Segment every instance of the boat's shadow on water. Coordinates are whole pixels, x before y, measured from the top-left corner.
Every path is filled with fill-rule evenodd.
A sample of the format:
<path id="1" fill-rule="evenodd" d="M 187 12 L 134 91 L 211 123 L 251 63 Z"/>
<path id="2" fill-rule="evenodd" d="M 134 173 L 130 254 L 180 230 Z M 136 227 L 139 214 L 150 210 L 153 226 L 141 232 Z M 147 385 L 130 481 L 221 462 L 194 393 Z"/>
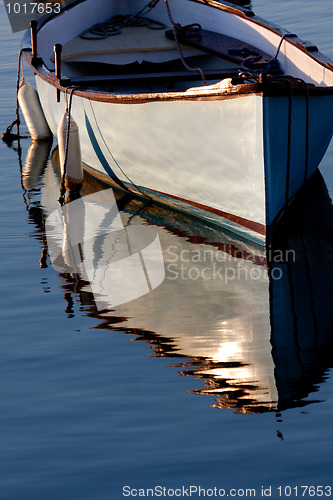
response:
<path id="1" fill-rule="evenodd" d="M 196 394 L 211 395 L 210 404 L 215 407 L 233 409 L 240 413 L 254 413 L 300 407 L 321 400 L 315 394 L 333 365 L 333 318 L 332 309 L 333 255 L 333 209 L 323 177 L 318 172 L 308 185 L 306 207 L 303 197 L 275 232 L 266 253 L 259 248 L 238 240 L 232 234 L 211 228 L 185 216 L 180 216 L 157 205 L 115 192 L 116 206 L 103 186 L 87 178 L 80 198 L 73 204 L 68 204 L 59 212 L 59 177 L 51 161 L 45 162 L 45 151 L 31 148 L 22 171 L 22 180 L 30 222 L 36 225 L 43 247 L 41 267 L 50 266 L 50 259 L 58 271 L 65 298 L 64 309 L 69 316 L 75 316 L 78 302 L 83 314 L 96 319 L 96 329 L 120 332 L 150 344 L 153 356 L 174 359 L 173 365 L 180 374 L 198 378 Z M 135 249 L 146 265 L 145 274 L 150 286 L 150 293 L 126 281 L 126 275 L 115 271 L 119 262 L 133 257 Z M 59 213 L 65 220 L 68 228 L 50 236 L 50 214 Z M 75 228 L 82 228 L 82 242 L 68 240 L 71 216 L 75 222 Z M 119 243 L 123 234 L 129 243 L 130 253 L 125 255 Z M 152 280 L 161 269 L 158 252 L 162 255 L 164 275 Z M 134 244 L 131 237 L 144 234 L 150 237 Z M 113 308 L 116 295 L 114 285 L 122 298 Z M 36 202 L 36 192 L 41 189 L 40 202 Z M 112 226 L 111 234 L 104 230 Z M 103 270 L 103 279 L 97 272 Z"/>

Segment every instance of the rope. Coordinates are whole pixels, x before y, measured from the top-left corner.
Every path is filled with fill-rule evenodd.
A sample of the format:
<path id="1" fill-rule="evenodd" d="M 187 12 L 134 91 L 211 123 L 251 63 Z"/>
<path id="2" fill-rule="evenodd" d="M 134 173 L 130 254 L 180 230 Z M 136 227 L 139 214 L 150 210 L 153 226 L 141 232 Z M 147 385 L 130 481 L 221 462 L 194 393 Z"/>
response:
<path id="1" fill-rule="evenodd" d="M 130 26 L 142 27 L 146 27 L 152 30 L 158 30 L 165 29 L 166 25 L 157 21 L 150 19 L 146 17 L 134 15 L 130 16 L 117 15 L 112 18 L 107 22 L 94 25 L 89 29 L 79 35 L 81 39 L 94 40 L 98 40 L 105 39 L 109 37 L 121 34 L 122 28 Z"/>
<path id="2" fill-rule="evenodd" d="M 164 0 L 166 7 L 169 19 L 172 25 L 173 32 L 174 36 L 183 66 L 189 71 L 195 72 L 199 72 L 199 73 L 204 84 L 207 85 L 207 81 L 206 80 L 205 75 L 202 69 L 198 67 L 194 68 L 189 66 L 186 62 L 179 42 L 178 36 L 178 32 L 179 30 L 188 28 L 187 26 L 183 27 L 179 24 L 174 22 L 171 12 L 168 0 Z M 195 26 L 199 26 L 197 25 L 192 25 L 192 27 Z"/>
<path id="3" fill-rule="evenodd" d="M 23 68 L 22 53 L 22 48 L 19 53 L 17 69 L 17 73 L 16 92 L 16 112 L 17 132 L 18 136 L 19 134 L 19 128 L 20 122 L 19 111 L 19 107 L 18 94 L 20 86 L 20 71 L 22 68 L 22 80 L 24 80 Z"/>
<path id="4" fill-rule="evenodd" d="M 150 200 L 152 200 L 151 196 L 150 196 L 146 193 L 138 186 L 137 186 L 125 172 L 121 167 L 110 150 L 109 151 L 112 157 L 119 169 L 122 173 L 137 191 L 138 191 L 146 198 Z"/>
<path id="5" fill-rule="evenodd" d="M 155 8 L 157 4 L 158 4 L 160 0 L 151 0 L 143 9 L 136 14 L 136 16 L 141 16 L 142 14 L 146 14 L 150 12 L 153 8 Z"/>
<path id="6" fill-rule="evenodd" d="M 283 42 L 286 38 L 296 36 L 291 33 L 287 33 L 282 36 L 278 46 L 273 56 L 263 68 L 258 70 L 247 67 L 246 63 L 256 62 L 257 58 L 255 54 L 251 55 L 244 60 L 241 64 L 241 66 L 245 73 L 260 75 L 266 75 L 270 74 L 277 75 L 281 74 L 278 58 L 281 48 Z"/>
<path id="7" fill-rule="evenodd" d="M 306 99 L 305 106 L 305 111 L 306 115 L 305 122 L 305 156 L 304 179 L 304 196 L 303 201 L 304 204 L 303 221 L 304 224 L 304 218 L 307 201 L 308 189 L 308 178 L 309 156 L 309 91 L 308 84 L 302 79 L 298 78 L 297 80 L 304 86 L 305 90 L 305 95 Z"/>
<path id="8" fill-rule="evenodd" d="M 103 39 L 120 34 L 121 33 L 121 29 L 127 26 L 145 26 L 152 30 L 157 29 L 164 29 L 168 26 L 164 24 L 150 19 L 144 16 L 147 14 L 158 4 L 160 0 L 151 0 L 145 7 L 133 15 L 118 15 L 111 18 L 109 22 L 97 24 L 88 30 L 80 34 L 80 38 L 92 40 L 96 39 L 97 40 Z M 199 73 L 204 84 L 208 85 L 203 71 L 200 67 L 193 68 L 188 65 L 184 57 L 178 37 L 178 31 L 196 26 L 201 27 L 198 25 L 193 25 L 182 27 L 179 23 L 175 23 L 172 16 L 168 0 L 164 0 L 170 22 L 171 22 L 175 40 L 182 64 L 189 71 Z"/>
<path id="9" fill-rule="evenodd" d="M 279 44 L 272 59 L 268 62 L 266 66 L 262 69 L 261 74 L 276 73 L 279 69 L 279 65 L 278 58 L 281 48 L 283 41 L 289 36 L 294 36 L 294 35 L 287 33 L 282 36 Z"/>
<path id="10" fill-rule="evenodd" d="M 285 193 L 285 208 L 287 208 L 289 201 L 290 176 L 291 170 L 291 149 L 292 121 L 293 97 L 293 84 L 287 77 L 281 76 L 278 79 L 286 82 L 289 87 L 289 95 L 288 118 L 288 133 L 287 156 L 286 182 Z M 305 133 L 305 157 L 304 178 L 303 182 L 304 186 L 304 206 L 306 205 L 307 193 L 308 172 L 309 162 L 309 89 L 307 83 L 301 79 L 297 79 L 300 83 L 304 85 L 305 90 L 306 106 Z"/>
<path id="11" fill-rule="evenodd" d="M 71 113 L 72 103 L 73 94 L 76 89 L 76 87 L 71 89 L 70 90 L 69 104 L 66 105 L 67 122 L 66 140 L 65 147 L 65 156 L 64 161 L 62 178 L 60 188 L 60 196 L 58 200 L 61 206 L 63 206 L 65 200 L 64 196 L 66 192 L 65 184 L 65 180 L 67 164 L 69 144 L 70 126 Z M 67 95 L 67 88 L 66 90 L 66 97 Z"/>
<path id="12" fill-rule="evenodd" d="M 152 30 L 166 29 L 166 25 L 157 21 L 152 20 L 144 16 L 147 14 L 155 7 L 160 0 L 152 0 L 142 9 L 133 15 L 118 15 L 111 18 L 108 22 L 95 25 L 91 28 L 80 34 L 80 38 L 85 39 L 94 40 L 94 39 L 98 40 L 107 38 L 111 36 L 119 35 L 121 33 L 121 29 L 127 26 L 131 26 L 146 27 Z"/>
<path id="13" fill-rule="evenodd" d="M 18 94 L 20 86 L 20 73 L 22 68 L 22 82 L 24 78 L 23 71 L 23 62 L 22 57 L 23 49 L 21 49 L 19 53 L 18 60 L 17 68 L 16 91 L 16 119 L 7 127 L 6 132 L 2 133 L 2 140 L 10 145 L 14 140 L 18 140 L 21 138 L 27 138 L 30 136 L 20 136 L 19 131 L 20 120 Z M 17 127 L 17 133 L 13 135 L 12 130 L 15 124 Z"/>
<path id="14" fill-rule="evenodd" d="M 153 28 L 151 25 L 151 23 L 147 25 L 150 29 L 163 29 L 167 27 L 162 23 L 159 23 L 155 21 L 152 21 L 144 17 L 147 14 L 158 4 L 160 0 L 151 0 L 146 6 L 134 15 L 132 16 L 128 16 L 129 18 L 127 22 L 132 25 L 132 18 L 135 23 L 135 20 L 139 18 L 150 21 L 154 24 L 158 25 L 161 27 Z"/>
<path id="15" fill-rule="evenodd" d="M 287 156 L 287 162 L 286 177 L 285 200 L 285 207 L 287 208 L 289 201 L 290 174 L 291 160 L 291 144 L 292 122 L 292 116 L 293 94 L 293 89 L 292 82 L 286 78 L 285 80 L 289 86 L 289 95 L 288 118 L 288 133 Z"/>
<path id="16" fill-rule="evenodd" d="M 309 89 L 307 84 L 304 80 L 300 79 L 297 80 L 304 86 L 306 95 L 306 110 L 305 131 L 305 148 L 306 146 L 305 155 L 305 162 L 304 177 L 304 181 L 305 185 L 306 185 L 308 178 L 309 155 Z"/>

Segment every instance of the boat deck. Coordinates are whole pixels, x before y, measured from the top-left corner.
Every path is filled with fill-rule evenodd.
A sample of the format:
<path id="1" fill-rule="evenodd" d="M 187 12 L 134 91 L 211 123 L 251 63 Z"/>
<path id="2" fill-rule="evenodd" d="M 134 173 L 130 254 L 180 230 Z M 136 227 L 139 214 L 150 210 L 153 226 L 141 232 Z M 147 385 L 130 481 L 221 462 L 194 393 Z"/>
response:
<path id="1" fill-rule="evenodd" d="M 94 89 L 101 89 L 105 91 L 121 93 L 130 91 L 133 93 L 148 92 L 172 91 L 170 90 L 184 91 L 191 87 L 202 84 L 201 76 L 199 72 L 186 70 L 181 63 L 182 62 L 177 60 L 169 63 L 149 63 L 145 62 L 139 63 L 134 63 L 121 66 L 103 63 L 84 63 L 76 62 L 63 64 L 63 70 L 66 75 L 70 77 L 72 85 Z M 187 59 L 187 64 L 196 67 L 200 66 L 204 73 L 206 80 L 213 84 L 227 78 L 239 77 L 240 67 L 232 63 L 223 65 L 219 64 L 214 64 L 216 58 L 207 55 L 207 56 L 196 57 Z"/>
<path id="2" fill-rule="evenodd" d="M 217 83 L 226 78 L 235 78 L 246 69 L 256 71 L 265 66 L 270 59 L 268 55 L 252 46 L 234 38 L 202 29 L 199 25 L 182 30 L 178 36 L 181 50 L 180 54 L 172 28 L 158 25 L 153 28 L 149 26 L 126 26 L 114 33 L 112 23 L 95 26 L 66 42 L 62 49 L 63 73 L 70 78 L 72 85 L 116 93 L 139 92 L 184 91 L 203 82 L 202 75 L 211 84 Z M 187 64 L 193 71 L 186 68 L 181 59 L 182 55 Z"/>

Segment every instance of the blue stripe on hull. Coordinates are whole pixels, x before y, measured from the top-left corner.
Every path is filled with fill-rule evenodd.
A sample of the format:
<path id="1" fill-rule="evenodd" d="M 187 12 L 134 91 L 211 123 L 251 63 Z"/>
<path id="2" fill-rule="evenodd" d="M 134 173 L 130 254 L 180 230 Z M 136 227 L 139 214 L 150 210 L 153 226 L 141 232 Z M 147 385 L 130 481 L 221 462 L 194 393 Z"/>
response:
<path id="1" fill-rule="evenodd" d="M 100 147 L 98 141 L 85 111 L 85 121 L 86 127 L 91 144 L 102 166 L 107 173 L 115 183 L 123 189 L 128 190 L 125 184 L 119 179 L 111 168 Z"/>

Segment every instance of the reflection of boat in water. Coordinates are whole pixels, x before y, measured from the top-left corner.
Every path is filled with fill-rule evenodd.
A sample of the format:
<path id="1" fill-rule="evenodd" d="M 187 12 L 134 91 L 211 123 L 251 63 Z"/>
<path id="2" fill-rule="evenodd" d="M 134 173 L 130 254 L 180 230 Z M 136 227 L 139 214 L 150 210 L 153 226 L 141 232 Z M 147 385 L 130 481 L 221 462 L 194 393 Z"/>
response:
<path id="1" fill-rule="evenodd" d="M 287 246 L 295 252 L 294 261 L 283 263 L 272 263 L 272 267 L 281 269 L 284 279 L 279 282 L 272 280 L 270 290 L 270 306 L 272 355 L 275 366 L 275 377 L 279 398 L 279 404 L 282 409 L 303 404 L 300 400 L 306 397 L 310 392 L 317 391 L 318 384 L 325 379 L 325 370 L 332 365 L 333 331 L 333 318 L 331 307 L 333 292 L 332 288 L 333 268 L 333 214 L 332 203 L 322 176 L 318 174 L 311 184 L 308 194 L 308 205 L 300 230 L 299 226 L 302 215 L 298 209 L 303 207 L 296 206 L 293 214 L 290 215 L 290 228 L 288 237 L 277 237 L 276 245 L 284 252 Z"/>
<path id="2" fill-rule="evenodd" d="M 149 293 L 117 306 L 100 308 L 87 274 L 77 274 L 74 269 L 58 266 L 62 287 L 66 290 L 67 312 L 74 314 L 76 300 L 80 302 L 87 316 L 94 317 L 99 321 L 97 328 L 129 333 L 151 345 L 155 356 L 173 357 L 180 374 L 200 379 L 200 387 L 194 393 L 214 396 L 216 407 L 237 409 L 240 413 L 248 413 L 275 410 L 304 405 L 312 401 L 308 397 L 325 378 L 325 373 L 332 364 L 333 321 L 330 313 L 333 249 L 330 227 L 333 223 L 331 202 L 322 178 L 318 173 L 309 185 L 307 206 L 302 229 L 293 229 L 291 215 L 286 236 L 274 240 L 266 255 L 262 253 L 262 249 L 237 239 L 226 231 L 217 231 L 188 217 L 174 218 L 173 213 L 159 206 L 115 193 L 123 227 L 140 229 L 149 226 L 157 232 L 163 253 L 165 268 L 165 280 Z M 40 215 L 44 219 L 52 213 L 58 205 L 59 177 L 53 165 L 49 163 L 44 174 Z M 84 255 L 89 254 L 97 269 L 108 261 L 111 249 L 107 240 L 90 237 L 84 243 Z M 102 186 L 93 181 L 91 186 L 95 202 L 94 221 L 105 221 L 114 208 L 103 200 Z M 89 211 L 81 211 L 83 225 L 89 224 Z M 86 183 L 81 201 L 89 192 L 89 183 Z"/>

